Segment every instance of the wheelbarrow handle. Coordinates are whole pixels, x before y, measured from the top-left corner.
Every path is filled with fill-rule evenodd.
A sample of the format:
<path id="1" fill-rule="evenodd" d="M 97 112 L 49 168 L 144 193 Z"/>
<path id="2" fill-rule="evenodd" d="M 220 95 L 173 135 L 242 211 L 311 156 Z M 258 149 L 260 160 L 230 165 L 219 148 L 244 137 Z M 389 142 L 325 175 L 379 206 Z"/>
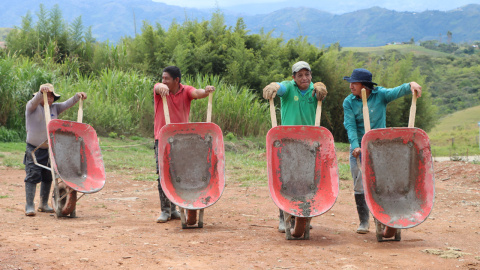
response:
<path id="1" fill-rule="evenodd" d="M 417 94 L 415 90 L 414 93 L 412 95 L 412 102 L 410 110 L 409 120 L 408 125 L 409 128 L 414 128 L 415 123 L 416 109 Z"/>
<path id="2" fill-rule="evenodd" d="M 208 98 L 207 114 L 207 118 L 206 122 L 211 122 L 212 114 L 212 105 L 213 93 L 209 93 Z"/>
<path id="3" fill-rule="evenodd" d="M 361 93 L 362 96 L 363 110 L 364 125 L 365 133 L 366 133 L 371 130 L 370 121 L 368 107 L 366 93 L 366 89 L 364 88 L 362 88 Z"/>
<path id="4" fill-rule="evenodd" d="M 47 141 L 42 144 L 43 145 L 48 142 L 49 130 L 48 125 L 51 120 L 50 107 L 48 101 L 48 97 L 46 92 L 43 92 L 44 104 L 44 108 L 46 127 L 47 137 Z M 53 155 L 52 151 L 49 146 L 49 151 L 48 149 L 49 154 L 50 164 L 50 168 L 44 167 L 45 168 L 49 170 L 50 170 L 52 179 L 53 180 L 55 181 L 55 186 L 59 185 L 58 184 L 58 181 L 56 177 L 55 178 L 55 174 L 53 166 Z M 33 151 L 32 155 L 34 158 L 34 161 L 36 165 L 40 165 L 41 164 L 36 163 L 36 158 L 33 156 L 35 156 L 34 151 Z M 54 191 L 58 199 L 59 194 L 58 193 L 58 189 L 54 189 Z M 37 150 L 39 146 L 38 145 Z"/>
<path id="5" fill-rule="evenodd" d="M 81 97 L 79 101 L 79 106 L 77 118 L 77 122 L 82 123 L 83 119 L 83 100 Z"/>
<path id="6" fill-rule="evenodd" d="M 163 108 L 165 119 L 165 121 L 167 125 L 170 124 L 170 119 L 169 110 L 166 97 L 165 95 L 164 97 L 162 97 L 163 104 Z"/>
<path id="7" fill-rule="evenodd" d="M 269 98 L 270 108 L 270 113 L 272 125 L 272 128 L 277 126 L 277 121 L 276 116 L 275 107 L 273 99 L 274 98 L 270 99 Z"/>
<path id="8" fill-rule="evenodd" d="M 315 126 L 320 126 L 321 115 L 322 105 L 322 101 L 319 100 L 317 103 L 316 115 L 315 122 Z"/>
<path id="9" fill-rule="evenodd" d="M 48 101 L 48 99 L 47 92 L 43 92 L 44 106 L 45 119 L 47 131 L 48 134 L 48 125 L 51 120 L 50 107 Z"/>
<path id="10" fill-rule="evenodd" d="M 35 150 L 31 151 L 31 154 L 34 164 L 42 168 L 49 170 L 51 170 L 51 168 L 43 165 L 39 163 L 38 163 L 36 158 L 35 153 L 40 147 L 45 146 L 43 147 L 48 147 L 48 140 L 45 141 L 34 149 Z"/>

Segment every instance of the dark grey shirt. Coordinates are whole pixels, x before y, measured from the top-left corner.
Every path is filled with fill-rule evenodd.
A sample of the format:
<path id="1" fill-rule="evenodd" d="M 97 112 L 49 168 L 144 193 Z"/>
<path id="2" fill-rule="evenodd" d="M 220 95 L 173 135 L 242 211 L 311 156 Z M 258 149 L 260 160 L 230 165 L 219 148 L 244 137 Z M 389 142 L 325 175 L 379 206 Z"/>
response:
<path id="1" fill-rule="evenodd" d="M 35 146 L 42 144 L 43 142 L 47 140 L 47 135 L 44 108 L 40 103 L 43 99 L 43 95 L 40 91 L 27 103 L 25 115 L 26 119 L 26 131 L 27 133 L 26 142 Z M 65 102 L 57 103 L 53 103 L 50 108 L 51 119 L 57 119 L 59 114 L 76 104 L 79 100 L 79 96 L 78 98 L 76 94 Z"/>

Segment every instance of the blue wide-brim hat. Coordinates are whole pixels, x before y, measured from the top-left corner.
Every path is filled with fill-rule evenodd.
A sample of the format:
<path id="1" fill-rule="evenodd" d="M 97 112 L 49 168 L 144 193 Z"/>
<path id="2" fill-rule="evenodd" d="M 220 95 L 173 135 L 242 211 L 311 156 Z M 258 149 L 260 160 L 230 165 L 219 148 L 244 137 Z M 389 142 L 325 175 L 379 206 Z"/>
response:
<path id="1" fill-rule="evenodd" d="M 372 82 L 372 73 L 366 69 L 360 68 L 356 69 L 354 69 L 350 77 L 345 76 L 343 79 L 351 83 L 358 82 L 375 84 L 376 85 L 378 84 L 374 82 Z"/>

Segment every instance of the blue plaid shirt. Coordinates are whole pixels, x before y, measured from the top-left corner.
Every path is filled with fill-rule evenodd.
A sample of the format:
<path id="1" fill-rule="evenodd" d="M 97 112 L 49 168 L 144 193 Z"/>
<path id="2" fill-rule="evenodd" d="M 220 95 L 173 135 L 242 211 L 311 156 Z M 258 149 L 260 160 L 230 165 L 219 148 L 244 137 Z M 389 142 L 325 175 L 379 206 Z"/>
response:
<path id="1" fill-rule="evenodd" d="M 397 87 L 388 89 L 380 86 L 373 89 L 367 100 L 368 105 L 371 129 L 384 128 L 386 127 L 386 108 L 387 104 L 396 99 L 411 93 L 410 85 L 408 82 Z M 343 104 L 344 112 L 344 126 L 347 131 L 349 141 L 352 149 L 358 148 L 365 133 L 363 117 L 363 106 L 361 97 L 357 97 L 351 94 L 346 97 Z"/>

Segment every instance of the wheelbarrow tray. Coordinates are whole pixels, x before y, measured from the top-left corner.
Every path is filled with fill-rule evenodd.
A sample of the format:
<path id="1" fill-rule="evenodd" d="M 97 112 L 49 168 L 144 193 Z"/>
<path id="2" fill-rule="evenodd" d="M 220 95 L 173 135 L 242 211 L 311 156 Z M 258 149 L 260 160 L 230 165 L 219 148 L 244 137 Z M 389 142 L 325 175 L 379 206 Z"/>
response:
<path id="1" fill-rule="evenodd" d="M 327 128 L 314 126 L 278 126 L 269 130 L 266 137 L 268 182 L 271 196 L 275 204 L 282 210 L 294 216 L 303 217 L 313 217 L 323 214 L 333 206 L 339 193 L 339 176 L 333 136 Z"/>
<path id="2" fill-rule="evenodd" d="M 76 122 L 54 119 L 49 122 L 48 127 L 48 144 L 53 157 L 51 162 L 56 173 L 63 181 L 67 185 L 78 192 L 87 193 L 95 193 L 102 189 L 105 183 L 106 177 L 102 154 L 100 149 L 96 132 L 90 125 Z"/>
<path id="3" fill-rule="evenodd" d="M 366 133 L 362 140 L 362 178 L 367 205 L 375 218 L 384 225 L 394 228 L 401 229 L 410 228 L 418 225 L 426 219 L 432 210 L 434 199 L 434 172 L 429 139 L 426 133 L 418 128 L 384 128 L 372 130 Z"/>
<path id="4" fill-rule="evenodd" d="M 224 174 L 225 168 L 225 161 L 223 137 L 222 132 L 219 126 L 210 122 L 200 122 L 198 123 L 177 123 L 165 125 L 160 131 L 158 146 L 158 155 L 162 189 L 169 200 L 180 207 L 191 210 L 202 209 L 212 205 L 221 197 L 225 186 Z"/>

